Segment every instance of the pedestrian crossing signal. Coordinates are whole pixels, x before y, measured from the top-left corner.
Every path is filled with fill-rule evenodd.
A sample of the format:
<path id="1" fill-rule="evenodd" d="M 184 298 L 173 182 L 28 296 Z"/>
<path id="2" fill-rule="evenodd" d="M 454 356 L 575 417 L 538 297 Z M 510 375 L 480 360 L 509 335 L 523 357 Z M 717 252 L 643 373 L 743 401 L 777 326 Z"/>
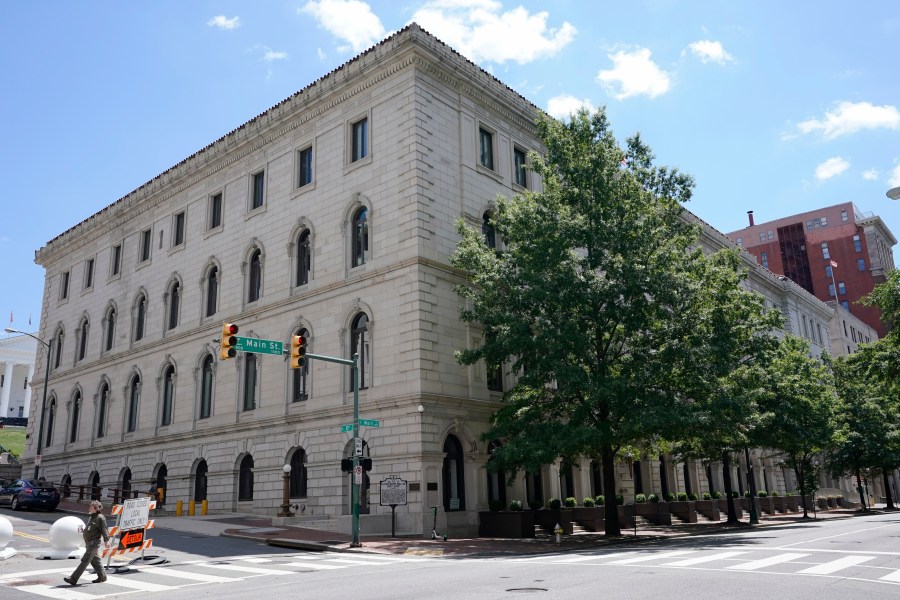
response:
<path id="1" fill-rule="evenodd" d="M 291 350 L 290 367 L 293 369 L 299 369 L 304 367 L 306 363 L 305 355 L 307 350 L 307 341 L 305 336 L 297 335 L 293 335 L 291 341 Z"/>
<path id="2" fill-rule="evenodd" d="M 237 339 L 236 335 L 239 329 L 237 324 L 227 323 L 223 323 L 221 338 L 221 344 L 220 359 L 225 360 L 236 357 L 237 351 L 234 347 L 237 343 Z"/>

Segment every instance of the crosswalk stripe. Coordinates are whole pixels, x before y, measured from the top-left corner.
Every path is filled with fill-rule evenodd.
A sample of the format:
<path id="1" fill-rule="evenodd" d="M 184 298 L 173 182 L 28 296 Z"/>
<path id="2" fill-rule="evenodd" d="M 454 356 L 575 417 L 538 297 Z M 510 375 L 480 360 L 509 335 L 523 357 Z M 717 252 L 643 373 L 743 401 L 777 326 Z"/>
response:
<path id="1" fill-rule="evenodd" d="M 691 566 L 704 563 L 731 558 L 740 555 L 747 554 L 743 551 L 729 551 L 706 556 L 697 557 L 668 563 L 664 563 L 664 566 L 673 566 L 680 567 Z"/>
<path id="2" fill-rule="evenodd" d="M 246 558 L 242 558 L 241 560 L 247 562 L 258 564 L 269 563 L 273 562 L 272 559 L 265 558 L 251 557 Z"/>
<path id="3" fill-rule="evenodd" d="M 792 560 L 808 556 L 808 554 L 792 553 L 786 553 L 762 559 L 725 567 L 727 569 L 748 571 L 760 569 L 782 563 L 788 562 Z"/>
<path id="4" fill-rule="evenodd" d="M 109 576 L 105 585 L 120 587 L 142 591 L 151 592 L 166 591 L 171 590 L 173 586 L 157 584 L 135 579 L 131 576 Z"/>
<path id="5" fill-rule="evenodd" d="M 225 583 L 237 581 L 240 578 L 234 578 L 198 573 L 165 567 L 140 567 L 139 572 L 146 573 L 157 574 L 174 578 L 201 582 L 214 583 Z"/>
<path id="6" fill-rule="evenodd" d="M 323 570 L 336 569 L 341 569 L 346 567 L 342 565 L 330 565 L 321 563 L 313 562 L 304 562 L 297 561 L 293 562 L 287 563 L 285 565 L 291 567 L 306 568 Z"/>
<path id="7" fill-rule="evenodd" d="M 677 556 L 681 556 L 686 554 L 690 554 L 694 552 L 693 550 L 681 550 L 668 552 L 644 554 L 640 556 L 627 558 L 613 561 L 604 564 L 612 564 L 623 565 L 649 561 Z"/>
<path id="8" fill-rule="evenodd" d="M 821 564 L 799 571 L 802 574 L 828 574 L 866 562 L 875 558 L 874 556 L 863 556 L 858 555 L 854 556 L 848 556 Z"/>
<path id="9" fill-rule="evenodd" d="M 900 570 L 896 570 L 878 579 L 885 581 L 900 582 Z"/>
<path id="10" fill-rule="evenodd" d="M 328 558 L 329 562 L 341 563 L 348 566 L 353 565 L 360 565 L 383 566 L 389 564 L 384 562 L 376 562 L 360 560 L 353 559 L 333 558 Z"/>
<path id="11" fill-rule="evenodd" d="M 73 589 L 67 585 L 63 584 L 63 587 L 40 584 L 32 584 L 34 585 L 18 586 L 15 589 L 50 598 L 56 598 L 60 600 L 96 600 L 97 596 L 90 594 L 84 593 Z"/>
<path id="12" fill-rule="evenodd" d="M 554 561 L 560 563 L 573 563 L 585 561 L 590 560 L 594 560 L 599 557 L 595 555 L 580 555 L 578 556 L 570 557 L 563 560 Z"/>
<path id="13" fill-rule="evenodd" d="M 235 571 L 261 575 L 286 575 L 291 573 L 287 571 L 243 566 L 229 564 L 213 564 L 201 563 L 197 565 L 199 566 L 230 571 Z"/>

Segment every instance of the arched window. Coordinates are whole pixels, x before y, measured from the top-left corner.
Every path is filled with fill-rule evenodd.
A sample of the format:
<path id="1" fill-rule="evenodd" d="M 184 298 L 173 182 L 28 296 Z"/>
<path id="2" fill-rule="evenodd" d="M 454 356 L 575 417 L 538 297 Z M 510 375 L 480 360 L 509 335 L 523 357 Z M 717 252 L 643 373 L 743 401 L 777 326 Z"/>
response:
<path id="1" fill-rule="evenodd" d="M 308 284 L 311 270 L 311 258 L 310 231 L 307 229 L 300 233 L 297 243 L 297 262 L 296 281 L 295 285 L 299 286 Z"/>
<path id="2" fill-rule="evenodd" d="M 132 378 L 129 388 L 129 400 L 126 432 L 133 432 L 137 429 L 137 424 L 139 405 L 141 385 L 140 377 L 136 375 Z"/>
<path id="3" fill-rule="evenodd" d="M 62 477 L 60 484 L 60 494 L 62 498 L 69 498 L 71 494 L 71 475 L 67 474 Z"/>
<path id="4" fill-rule="evenodd" d="M 216 266 L 212 266 L 209 270 L 206 280 L 206 297 L 205 316 L 209 317 L 215 314 L 217 310 L 218 284 L 218 269 Z"/>
<path id="5" fill-rule="evenodd" d="M 208 466 L 206 460 L 200 460 L 196 468 L 194 490 L 194 499 L 197 503 L 207 499 L 207 482 Z"/>
<path id="6" fill-rule="evenodd" d="M 64 334 L 62 329 L 59 329 L 56 334 L 53 346 L 54 346 L 53 369 L 58 369 L 61 363 L 61 358 L 63 350 Z"/>
<path id="7" fill-rule="evenodd" d="M 176 280 L 170 288 L 169 301 L 168 329 L 173 329 L 178 325 L 180 306 L 180 283 Z"/>
<path id="8" fill-rule="evenodd" d="M 167 494 L 167 468 L 165 464 L 161 464 L 158 468 L 156 478 L 156 496 L 157 502 L 161 505 L 165 505 Z"/>
<path id="9" fill-rule="evenodd" d="M 89 323 L 86 317 L 81 323 L 78 331 L 79 341 L 78 347 L 77 360 L 80 361 L 84 359 L 86 355 L 88 337 L 89 327 Z"/>
<path id="10" fill-rule="evenodd" d="M 93 500 L 100 500 L 102 489 L 100 479 L 100 475 L 96 471 L 91 474 L 89 478 L 89 482 L 91 498 Z"/>
<path id="11" fill-rule="evenodd" d="M 239 473 L 238 501 L 248 501 L 253 500 L 253 491 L 254 479 L 252 470 L 254 465 L 252 456 L 248 454 L 244 456 L 240 464 Z"/>
<path id="12" fill-rule="evenodd" d="M 290 462 L 291 467 L 290 480 L 290 498 L 302 498 L 307 497 L 307 472 L 305 464 L 306 457 L 304 449 L 300 448 L 295 451 L 292 456 Z"/>
<path id="13" fill-rule="evenodd" d="M 163 381 L 163 394 L 160 426 L 166 426 L 172 423 L 173 406 L 175 394 L 175 370 L 174 366 L 170 365 L 164 370 Z"/>
<path id="14" fill-rule="evenodd" d="M 109 397 L 109 385 L 103 382 L 99 394 L 99 405 L 97 427 L 97 438 L 103 438 L 106 432 L 106 423 L 108 411 Z"/>
<path id="15" fill-rule="evenodd" d="M 483 215 L 482 222 L 482 232 L 486 244 L 489 248 L 496 249 L 497 245 L 496 240 L 496 231 L 492 221 L 492 214 L 487 210 Z"/>
<path id="16" fill-rule="evenodd" d="M 255 354 L 251 353 L 244 353 L 244 373 L 243 406 L 244 411 L 254 410 L 256 406 L 257 370 L 257 359 Z"/>
<path id="17" fill-rule="evenodd" d="M 110 307 L 107 311 L 105 322 L 106 331 L 105 332 L 104 351 L 109 351 L 113 348 L 115 337 L 116 311 L 114 307 Z"/>
<path id="18" fill-rule="evenodd" d="M 310 364 L 310 360 L 305 360 L 303 368 L 292 369 L 292 402 L 298 402 L 307 400 L 309 396 L 308 391 L 308 383 Z M 295 332 L 295 335 L 303 336 L 309 339 L 309 332 L 305 329 L 301 328 Z"/>
<path id="19" fill-rule="evenodd" d="M 465 510 L 464 460 L 461 444 L 454 435 L 448 435 L 443 447 L 445 455 L 443 463 L 443 506 L 445 511 Z"/>
<path id="20" fill-rule="evenodd" d="M 207 355 L 203 361 L 202 370 L 199 415 L 197 416 L 201 419 L 209 418 L 211 414 L 211 409 L 214 385 L 214 361 L 212 355 Z"/>
<path id="21" fill-rule="evenodd" d="M 69 441 L 70 443 L 74 443 L 77 439 L 79 416 L 80 416 L 81 398 L 80 391 L 76 391 L 73 397 L 71 407 L 71 417 Z"/>
<path id="22" fill-rule="evenodd" d="M 351 359 L 353 354 L 359 354 L 358 364 L 359 368 L 359 389 L 366 389 L 368 384 L 366 377 L 369 358 L 368 321 L 368 316 L 364 313 L 359 313 L 352 321 L 350 346 L 351 352 Z M 351 368 L 351 374 L 350 389 L 352 389 L 354 383 L 352 379 L 353 373 Z"/>
<path id="23" fill-rule="evenodd" d="M 146 298 L 142 293 L 136 299 L 134 310 L 134 341 L 140 341 L 144 336 L 145 331 L 147 303 Z"/>
<path id="24" fill-rule="evenodd" d="M 49 448 L 52 444 L 52 440 L 54 428 L 54 422 L 56 414 L 56 401 L 55 397 L 51 397 L 46 408 L 46 422 L 45 442 L 44 446 Z"/>
<path id="25" fill-rule="evenodd" d="M 361 207 L 354 212 L 353 217 L 351 221 L 352 267 L 356 267 L 365 264 L 368 258 L 369 249 L 367 207 Z"/>
<path id="26" fill-rule="evenodd" d="M 123 497 L 128 497 L 128 492 L 130 492 L 132 488 L 132 473 L 130 469 L 126 468 L 122 476 L 121 484 L 121 488 L 123 492 Z"/>
<path id="27" fill-rule="evenodd" d="M 260 299 L 261 294 L 262 276 L 261 253 L 260 249 L 255 249 L 251 255 L 249 263 L 248 292 L 248 302 L 252 303 Z"/>
<path id="28" fill-rule="evenodd" d="M 506 475 L 504 469 L 494 470 L 490 468 L 494 452 L 500 448 L 500 444 L 493 440 L 488 446 L 488 453 L 489 457 L 488 462 L 487 478 L 488 490 L 488 503 L 498 503 L 504 511 L 507 507 L 506 486 Z"/>

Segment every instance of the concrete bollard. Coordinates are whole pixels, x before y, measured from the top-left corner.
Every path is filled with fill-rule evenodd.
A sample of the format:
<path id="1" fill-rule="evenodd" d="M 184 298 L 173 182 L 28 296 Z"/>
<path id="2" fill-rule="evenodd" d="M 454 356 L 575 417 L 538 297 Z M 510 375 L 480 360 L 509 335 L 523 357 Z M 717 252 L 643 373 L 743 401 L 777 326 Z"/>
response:
<path id="1" fill-rule="evenodd" d="M 67 516 L 59 519 L 51 526 L 48 536 L 51 547 L 49 551 L 41 552 L 37 557 L 43 559 L 53 559 L 80 558 L 85 550 L 82 536 L 84 525 L 82 520 L 74 516 Z"/>
<path id="2" fill-rule="evenodd" d="M 182 500 L 178 500 L 177 502 L 176 500 L 176 507 L 175 511 L 177 517 L 181 517 L 183 514 L 183 502 Z"/>
<path id="3" fill-rule="evenodd" d="M 196 503 L 194 499 L 189 501 L 188 510 L 188 516 L 192 517 L 195 516 Z"/>
<path id="4" fill-rule="evenodd" d="M 18 552 L 13 548 L 8 548 L 7 546 L 14 536 L 14 529 L 10 521 L 6 517 L 0 516 L 0 560 L 4 560 L 15 556 Z"/>
<path id="5" fill-rule="evenodd" d="M 201 515 L 206 516 L 208 513 L 208 500 L 204 499 L 201 504 Z"/>

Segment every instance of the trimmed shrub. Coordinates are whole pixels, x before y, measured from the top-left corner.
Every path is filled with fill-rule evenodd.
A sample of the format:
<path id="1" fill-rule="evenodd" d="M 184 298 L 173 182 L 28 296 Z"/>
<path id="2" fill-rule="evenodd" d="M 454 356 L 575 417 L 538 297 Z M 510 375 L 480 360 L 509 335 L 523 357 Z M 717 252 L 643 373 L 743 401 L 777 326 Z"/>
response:
<path id="1" fill-rule="evenodd" d="M 649 502 L 654 503 L 658 503 L 659 501 L 659 497 L 656 493 L 651 493 L 648 497 Z"/>
<path id="2" fill-rule="evenodd" d="M 764 498 L 768 497 L 768 493 L 764 490 L 760 490 L 759 492 L 758 490 L 758 497 L 763 498 Z"/>
<path id="3" fill-rule="evenodd" d="M 694 492 L 690 492 L 692 493 L 688 494 L 688 499 L 694 501 L 698 500 L 699 498 L 698 494 Z"/>
<path id="4" fill-rule="evenodd" d="M 687 501 L 688 497 L 686 492 L 679 492 L 676 497 L 678 501 Z"/>
<path id="5" fill-rule="evenodd" d="M 587 497 L 583 499 L 582 503 L 584 507 L 593 507 L 595 506 L 595 502 L 593 498 Z"/>
<path id="6" fill-rule="evenodd" d="M 538 510 L 542 508 L 543 506 L 542 502 L 539 500 L 533 500 L 528 502 L 528 505 L 531 510 Z"/>
<path id="7" fill-rule="evenodd" d="M 605 504 L 605 496 L 603 495 L 597 495 L 594 500 L 597 506 L 604 506 Z"/>
<path id="8" fill-rule="evenodd" d="M 564 506 L 568 508 L 572 508 L 576 506 L 577 502 L 575 498 L 573 497 L 567 497 L 564 501 Z"/>
<path id="9" fill-rule="evenodd" d="M 673 493 L 670 492 L 665 495 L 665 498 L 666 502 L 670 502 L 675 501 L 676 497 Z"/>
<path id="10" fill-rule="evenodd" d="M 731 493 L 731 497 L 734 498 L 738 498 L 738 492 L 736 491 L 732 491 Z"/>
<path id="11" fill-rule="evenodd" d="M 778 491 L 772 491 L 771 494 L 772 497 L 778 497 L 779 495 Z"/>
<path id="12" fill-rule="evenodd" d="M 750 497 L 750 493 L 749 491 L 745 491 L 744 494 L 744 498 L 748 498 Z"/>
<path id="13" fill-rule="evenodd" d="M 644 503 L 647 501 L 647 497 L 643 493 L 639 493 L 635 495 L 635 503 L 638 504 Z"/>
<path id="14" fill-rule="evenodd" d="M 510 511 L 514 511 L 518 512 L 523 510 L 523 505 L 521 500 L 514 500 L 510 502 L 509 509 Z"/>
<path id="15" fill-rule="evenodd" d="M 618 505 L 624 505 L 624 498 L 622 495 L 618 494 L 615 497 L 617 506 Z"/>
<path id="16" fill-rule="evenodd" d="M 551 509 L 552 510 L 557 510 L 561 508 L 562 503 L 559 499 L 555 498 L 550 498 L 547 503 L 547 507 Z"/>
<path id="17" fill-rule="evenodd" d="M 703 495 L 703 500 L 711 500 L 712 498 L 711 494 L 708 492 L 704 492 Z"/>
<path id="18" fill-rule="evenodd" d="M 493 512 L 497 512 L 503 510 L 504 507 L 502 502 L 498 500 L 490 500 L 489 503 L 489 510 Z"/>

